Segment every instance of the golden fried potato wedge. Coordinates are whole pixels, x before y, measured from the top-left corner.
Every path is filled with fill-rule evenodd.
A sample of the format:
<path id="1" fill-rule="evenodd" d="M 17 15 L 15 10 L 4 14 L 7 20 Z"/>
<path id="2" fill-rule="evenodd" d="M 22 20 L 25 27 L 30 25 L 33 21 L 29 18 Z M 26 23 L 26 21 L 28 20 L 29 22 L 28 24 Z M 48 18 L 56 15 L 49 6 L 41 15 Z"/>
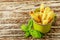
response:
<path id="1" fill-rule="evenodd" d="M 44 4 L 41 4 L 40 7 L 40 12 L 44 12 Z"/>
<path id="2" fill-rule="evenodd" d="M 35 13 L 30 13 L 31 16 L 35 21 L 40 22 L 39 15 Z"/>
<path id="3" fill-rule="evenodd" d="M 42 20 L 42 24 L 44 25 L 48 24 L 48 20 Z"/>
<path id="4" fill-rule="evenodd" d="M 52 10 L 51 9 L 50 7 L 46 7 L 44 11 L 44 13 L 48 13 Z"/>

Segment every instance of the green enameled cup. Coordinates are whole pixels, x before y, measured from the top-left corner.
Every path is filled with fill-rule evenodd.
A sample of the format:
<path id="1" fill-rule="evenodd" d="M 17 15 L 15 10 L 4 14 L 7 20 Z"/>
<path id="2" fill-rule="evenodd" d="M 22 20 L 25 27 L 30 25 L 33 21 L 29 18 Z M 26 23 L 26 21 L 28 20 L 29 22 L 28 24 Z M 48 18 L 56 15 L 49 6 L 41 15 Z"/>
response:
<path id="1" fill-rule="evenodd" d="M 49 32 L 51 28 L 51 24 L 43 25 L 38 24 L 37 22 L 33 21 L 33 28 L 36 30 L 42 32 L 40 33 L 45 33 Z"/>

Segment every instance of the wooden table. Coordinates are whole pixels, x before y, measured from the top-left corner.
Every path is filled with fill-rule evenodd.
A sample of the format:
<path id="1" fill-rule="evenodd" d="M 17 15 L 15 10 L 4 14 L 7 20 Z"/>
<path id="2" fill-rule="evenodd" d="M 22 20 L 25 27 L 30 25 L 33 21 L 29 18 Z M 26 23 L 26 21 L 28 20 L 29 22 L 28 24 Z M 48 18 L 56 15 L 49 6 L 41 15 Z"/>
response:
<path id="1" fill-rule="evenodd" d="M 0 2 L 0 40 L 60 40 L 60 1 L 45 1 L 43 2 L 44 1 L 34 2 L 30 1 L 32 2 L 27 1 L 29 2 Z M 40 5 L 42 3 L 46 4 L 46 5 L 51 7 L 55 12 L 57 15 L 56 25 L 51 27 L 51 31 L 44 36 L 43 38 L 39 39 L 35 39 L 31 37 L 27 38 L 24 38 L 24 33 L 20 28 L 21 24 L 24 24 L 22 23 L 27 24 L 28 20 L 30 19 L 29 12 L 30 11 L 34 9 L 39 7 L 39 3 Z"/>

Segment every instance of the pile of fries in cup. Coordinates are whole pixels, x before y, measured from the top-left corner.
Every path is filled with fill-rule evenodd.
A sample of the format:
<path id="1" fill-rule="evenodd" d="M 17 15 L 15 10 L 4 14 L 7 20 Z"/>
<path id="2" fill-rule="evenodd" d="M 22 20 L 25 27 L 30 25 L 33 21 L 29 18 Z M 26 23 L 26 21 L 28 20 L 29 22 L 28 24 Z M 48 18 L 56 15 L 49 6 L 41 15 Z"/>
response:
<path id="1" fill-rule="evenodd" d="M 34 11 L 30 11 L 30 15 L 32 19 L 33 18 L 36 22 L 40 24 L 45 25 L 52 22 L 54 20 L 55 14 L 53 10 L 49 7 L 48 6 L 46 7 L 45 8 L 44 4 L 41 4 L 39 8 L 35 9 Z"/>

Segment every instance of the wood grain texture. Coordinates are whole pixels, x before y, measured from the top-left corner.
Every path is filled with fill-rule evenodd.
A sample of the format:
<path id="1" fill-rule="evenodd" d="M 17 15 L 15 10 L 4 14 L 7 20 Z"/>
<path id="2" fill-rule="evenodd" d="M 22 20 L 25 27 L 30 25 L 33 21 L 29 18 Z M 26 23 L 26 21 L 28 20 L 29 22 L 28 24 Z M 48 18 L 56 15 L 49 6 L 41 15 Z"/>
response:
<path id="1" fill-rule="evenodd" d="M 0 5 L 0 40 L 60 40 L 60 1 L 43 1 L 45 2 L 41 1 L 42 2 L 38 1 L 40 2 L 26 1 L 28 2 L 1 2 Z M 24 33 L 20 28 L 21 24 L 24 24 L 22 23 L 27 24 L 28 20 L 30 19 L 29 12 L 30 11 L 36 9 L 34 8 L 38 8 L 41 3 L 45 3 L 44 4 L 51 7 L 52 9 L 53 10 L 54 10 L 57 15 L 56 26 L 52 26 L 51 29 L 51 31 L 45 35 L 42 39 L 35 39 L 31 37 L 27 38 L 24 37 Z"/>
<path id="2" fill-rule="evenodd" d="M 51 0 L 0 0 L 0 2 L 17 2 L 28 1 L 53 1 Z M 58 0 L 52 0 L 55 1 L 60 1 Z"/>

